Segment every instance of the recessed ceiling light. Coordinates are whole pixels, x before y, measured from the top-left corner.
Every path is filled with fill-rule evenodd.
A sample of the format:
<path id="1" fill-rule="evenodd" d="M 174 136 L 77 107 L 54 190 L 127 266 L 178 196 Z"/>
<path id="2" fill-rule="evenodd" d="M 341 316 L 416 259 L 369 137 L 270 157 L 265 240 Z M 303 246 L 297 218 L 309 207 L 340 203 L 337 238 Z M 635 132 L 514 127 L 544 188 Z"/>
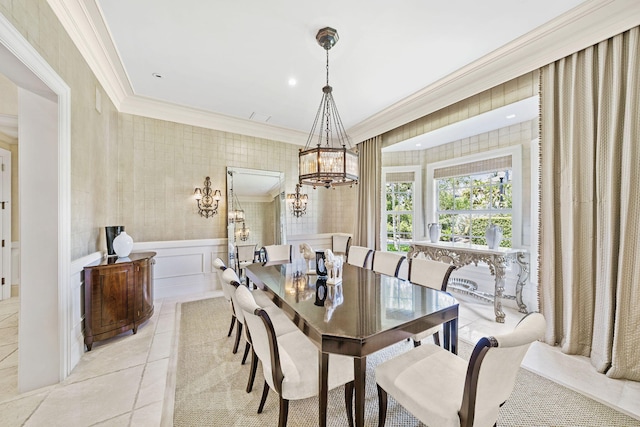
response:
<path id="1" fill-rule="evenodd" d="M 157 73 L 152 73 L 152 76 L 156 78 L 161 79 L 163 76 L 161 74 Z"/>
<path id="2" fill-rule="evenodd" d="M 506 116 L 507 119 L 511 119 L 516 117 L 516 114 L 511 114 Z"/>
<path id="3" fill-rule="evenodd" d="M 416 147 L 419 147 L 423 144 L 420 143 L 416 143 Z"/>
<path id="4" fill-rule="evenodd" d="M 298 81 L 294 78 L 289 78 L 288 83 L 291 86 L 296 86 L 297 82 Z"/>

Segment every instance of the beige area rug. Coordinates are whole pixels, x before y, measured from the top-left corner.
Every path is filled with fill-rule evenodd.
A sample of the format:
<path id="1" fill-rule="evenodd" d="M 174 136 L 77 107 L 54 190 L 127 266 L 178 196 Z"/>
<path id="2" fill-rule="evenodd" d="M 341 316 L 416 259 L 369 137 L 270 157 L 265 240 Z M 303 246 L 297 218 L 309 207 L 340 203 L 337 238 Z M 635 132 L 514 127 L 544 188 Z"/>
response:
<path id="1" fill-rule="evenodd" d="M 171 355 L 175 363 L 175 378 L 169 378 L 163 424 L 181 427 L 212 426 L 277 426 L 278 398 L 271 390 L 263 414 L 256 414 L 264 381 L 260 364 L 252 393 L 245 393 L 250 364 L 241 365 L 242 351 L 232 355 L 233 337 L 226 337 L 230 320 L 230 308 L 222 297 L 181 304 L 179 324 L 177 354 Z M 615 410 L 526 370 L 521 368 L 513 394 L 500 411 L 498 426 L 640 426 L 640 422 Z M 373 369 L 379 363 L 411 348 L 411 343 L 403 342 L 376 353 L 367 359 L 366 410 L 365 418 L 367 426 L 377 426 L 377 397 Z M 312 398 L 301 401 L 290 401 L 288 427 L 318 425 L 318 399 Z M 329 392 L 328 426 L 347 426 L 343 387 Z M 386 426 L 424 426 L 390 398 Z M 460 355 L 468 358 L 472 346 L 460 341 Z"/>

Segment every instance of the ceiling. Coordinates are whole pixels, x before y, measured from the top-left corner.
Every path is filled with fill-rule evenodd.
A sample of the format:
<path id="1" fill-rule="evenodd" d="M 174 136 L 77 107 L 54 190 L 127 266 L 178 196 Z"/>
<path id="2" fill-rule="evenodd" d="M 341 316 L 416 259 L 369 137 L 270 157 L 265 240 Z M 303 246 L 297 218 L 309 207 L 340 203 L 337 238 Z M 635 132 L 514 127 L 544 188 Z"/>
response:
<path id="1" fill-rule="evenodd" d="M 325 82 L 325 51 L 315 40 L 316 31 L 328 25 L 337 29 L 341 39 L 330 51 L 330 82 L 341 117 L 354 144 L 525 73 L 639 23 L 637 0 L 501 0 L 440 2 L 420 0 L 366 0 L 310 2 L 295 0 L 251 0 L 228 2 L 205 0 L 48 0 L 120 112 L 122 111 L 304 145 L 318 107 Z"/>

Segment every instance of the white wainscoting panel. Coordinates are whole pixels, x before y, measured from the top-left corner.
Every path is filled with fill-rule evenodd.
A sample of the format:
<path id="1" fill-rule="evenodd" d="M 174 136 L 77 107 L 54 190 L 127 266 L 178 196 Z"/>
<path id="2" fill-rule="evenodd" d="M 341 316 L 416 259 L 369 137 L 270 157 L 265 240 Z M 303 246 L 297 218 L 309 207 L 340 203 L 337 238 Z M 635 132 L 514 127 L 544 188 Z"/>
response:
<path id="1" fill-rule="evenodd" d="M 217 276 L 213 267 L 213 260 L 219 257 L 227 264 L 227 238 L 207 239 L 176 241 L 146 242 L 134 243 L 133 251 L 156 251 L 154 274 L 154 299 L 199 293 L 221 289 L 221 285 L 217 280 Z"/>
<path id="2" fill-rule="evenodd" d="M 85 266 L 98 261 L 103 257 L 103 253 L 99 252 L 95 252 L 79 259 L 72 261 L 70 268 L 69 293 L 69 300 L 67 317 L 69 320 L 68 325 L 70 329 L 69 340 L 69 373 L 76 365 L 85 351 L 83 323 L 84 317 L 84 283 L 83 270 Z"/>

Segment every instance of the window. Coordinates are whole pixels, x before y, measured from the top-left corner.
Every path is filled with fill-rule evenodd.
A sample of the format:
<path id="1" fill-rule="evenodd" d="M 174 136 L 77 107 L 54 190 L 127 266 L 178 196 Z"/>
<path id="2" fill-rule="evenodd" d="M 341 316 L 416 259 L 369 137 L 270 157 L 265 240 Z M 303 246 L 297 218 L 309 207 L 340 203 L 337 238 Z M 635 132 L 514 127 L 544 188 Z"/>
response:
<path id="1" fill-rule="evenodd" d="M 511 247 L 512 225 L 512 185 L 510 179 L 512 169 L 501 169 L 485 173 L 445 178 L 436 180 L 437 195 L 437 221 L 441 226 L 441 240 L 467 242 L 486 246 L 485 231 L 490 222 L 503 228 L 503 239 L 499 246 L 506 247 Z"/>
<path id="2" fill-rule="evenodd" d="M 416 229 L 416 214 L 419 210 L 420 200 L 419 168 L 385 168 L 384 174 L 385 178 L 385 198 L 386 204 L 383 219 L 385 236 L 383 241 L 387 251 L 398 252 L 408 252 L 415 236 L 420 236 L 421 232 Z"/>
<path id="3" fill-rule="evenodd" d="M 427 218 L 428 222 L 438 222 L 441 226 L 441 241 L 450 241 L 486 245 L 485 230 L 490 223 L 502 226 L 503 236 L 500 247 L 516 247 L 520 244 L 521 212 L 521 197 L 519 172 L 521 163 L 520 147 L 509 148 L 432 164 L 427 166 L 428 182 L 433 193 L 427 195 L 433 202 L 433 208 Z"/>

